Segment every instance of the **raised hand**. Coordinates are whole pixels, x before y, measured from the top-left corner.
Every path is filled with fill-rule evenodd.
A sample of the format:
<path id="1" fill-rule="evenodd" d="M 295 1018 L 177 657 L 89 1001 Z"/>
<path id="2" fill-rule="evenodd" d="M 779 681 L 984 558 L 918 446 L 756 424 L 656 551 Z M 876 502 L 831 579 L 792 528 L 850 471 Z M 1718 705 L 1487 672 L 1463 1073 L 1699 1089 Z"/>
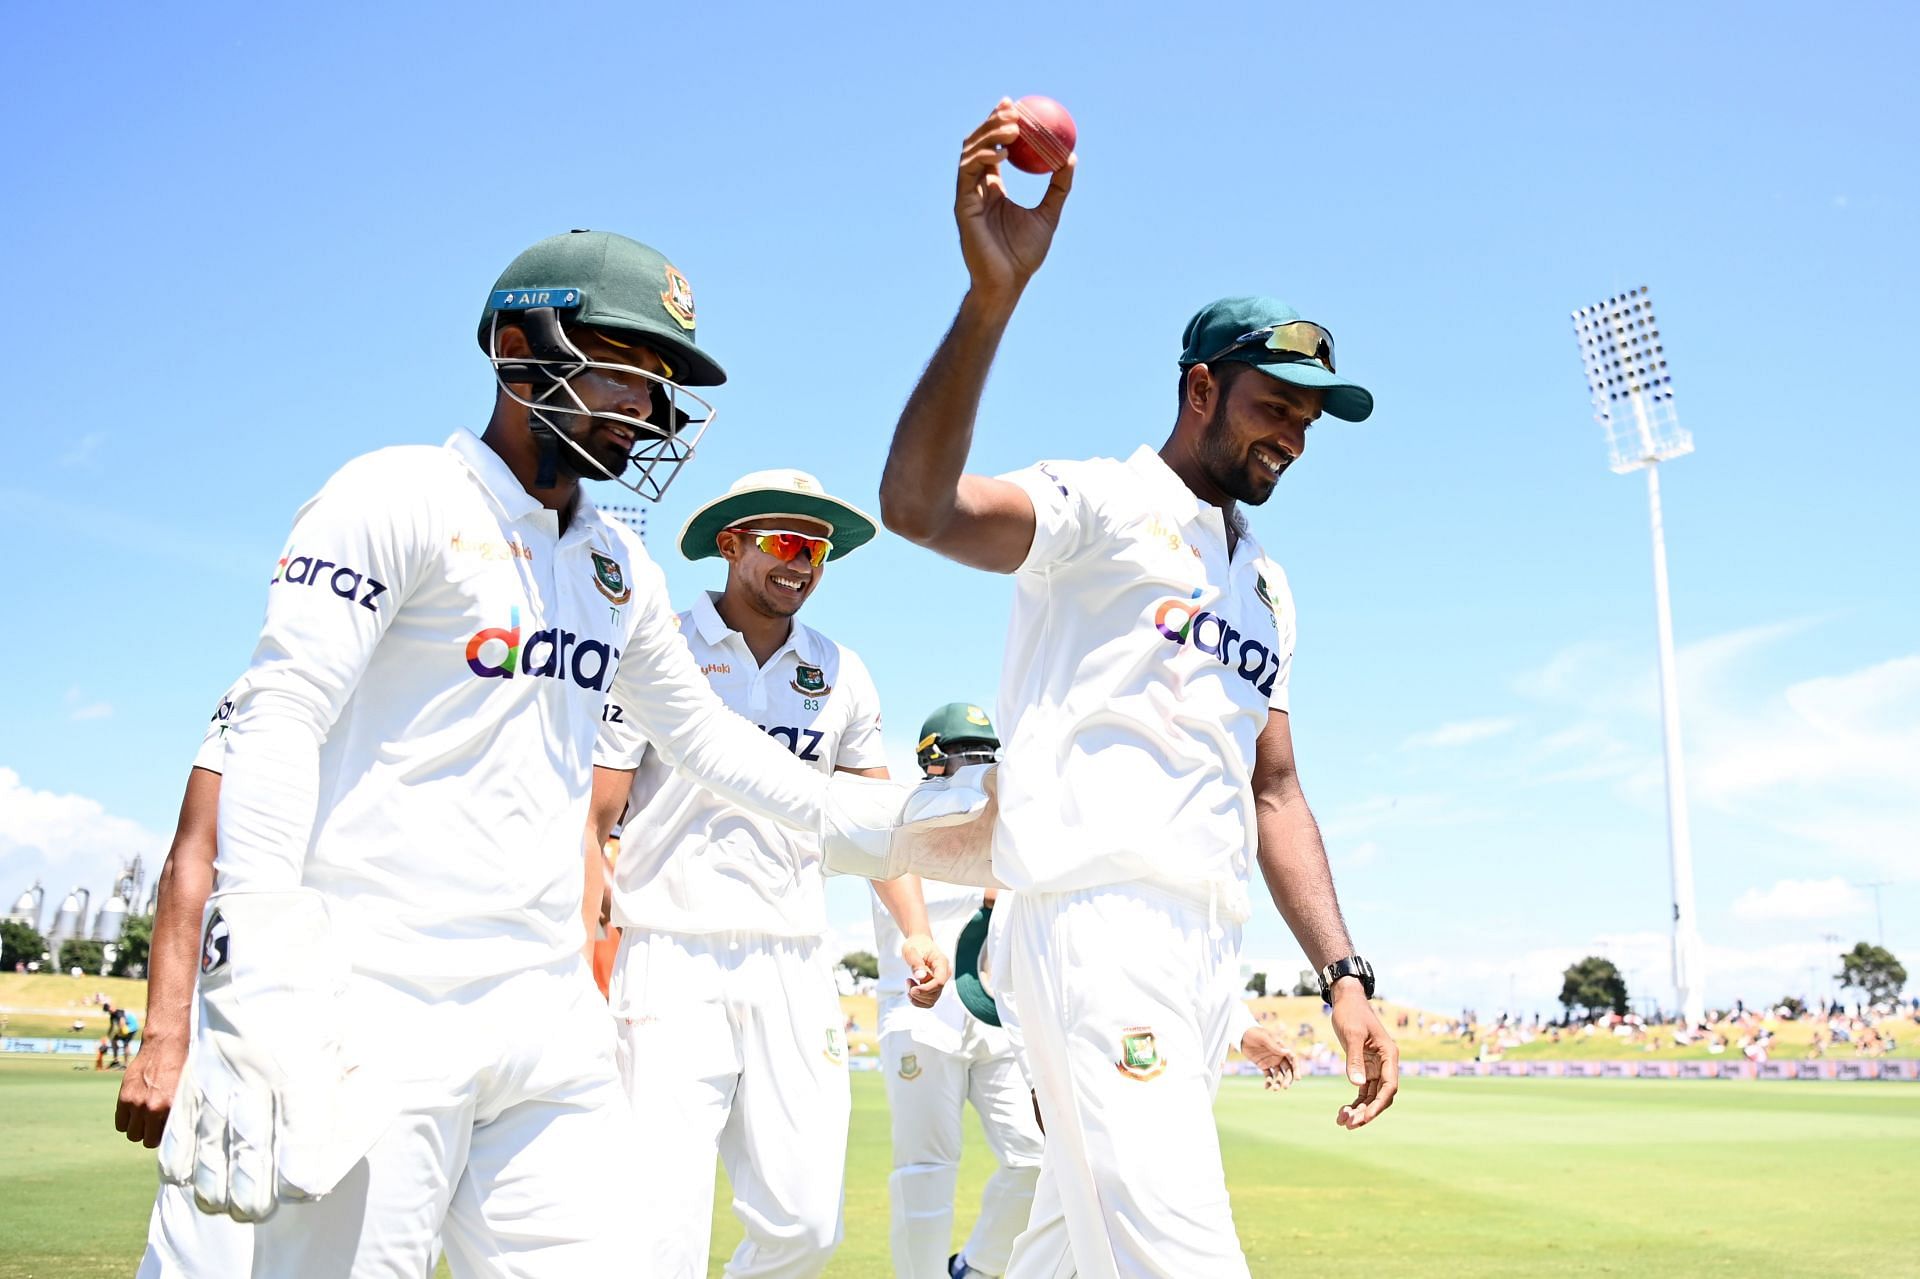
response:
<path id="1" fill-rule="evenodd" d="M 958 174 L 955 215 L 973 291 L 984 299 L 1012 303 L 1044 261 L 1073 181 L 1076 158 L 1070 156 L 1067 165 L 1054 173 L 1039 205 L 1029 208 L 1009 199 L 1000 173 L 1005 148 L 1017 138 L 1020 129 L 1012 100 L 1003 98 L 990 116 L 967 139 L 962 150 Z"/>

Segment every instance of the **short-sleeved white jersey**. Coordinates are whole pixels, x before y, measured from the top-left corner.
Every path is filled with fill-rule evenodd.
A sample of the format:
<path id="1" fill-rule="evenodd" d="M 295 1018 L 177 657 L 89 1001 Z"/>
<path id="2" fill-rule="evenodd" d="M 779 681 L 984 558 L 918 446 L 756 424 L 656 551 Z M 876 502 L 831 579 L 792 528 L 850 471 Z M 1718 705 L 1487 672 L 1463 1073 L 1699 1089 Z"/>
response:
<path id="1" fill-rule="evenodd" d="M 905 936 L 876 893 L 872 898 L 872 917 L 876 940 L 879 975 L 875 990 L 881 1035 L 897 1030 L 921 1030 L 936 1022 L 949 1028 L 957 1046 L 958 1033 L 969 1015 L 960 1001 L 955 983 L 950 981 L 933 1007 L 918 1009 L 906 997 L 908 972 L 901 951 Z M 941 952 L 957 963 L 955 950 L 960 933 L 983 904 L 984 894 L 981 888 L 921 880 L 931 937 Z"/>
<path id="2" fill-rule="evenodd" d="M 226 734 L 232 719 L 237 699 L 244 684 L 244 680 L 230 687 L 222 696 L 207 724 L 200 744 L 195 754 L 192 766 L 216 773 L 223 773 L 226 748 Z"/>
<path id="3" fill-rule="evenodd" d="M 1250 536 L 1241 536 L 1230 558 L 1222 510 L 1198 499 L 1153 450 L 1142 447 L 1130 459 L 1043 463 L 1005 476 L 1029 493 L 1037 515 L 1034 542 L 1017 575 L 996 718 L 1003 734 L 994 858 L 996 874 L 1014 890 L 1062 891 L 1142 880 L 1213 902 L 1229 917 L 1244 919 L 1248 912 L 1245 885 L 1258 844 L 1251 781 L 1257 739 L 1273 710 L 1284 711 L 1295 636 L 1293 605 L 1284 575 Z"/>
<path id="4" fill-rule="evenodd" d="M 478 979 L 561 961 L 581 948 L 582 849 L 595 738 L 609 691 L 617 687 L 630 717 L 726 787 L 744 776 L 771 804 L 804 814 L 825 788 L 719 706 L 678 637 L 661 576 L 632 532 L 599 512 L 583 492 L 565 531 L 489 446 L 463 430 L 443 445 L 388 448 L 351 461 L 299 513 L 269 590 L 266 621 L 227 733 L 217 866 L 221 891 L 311 886 L 331 900 L 335 934 L 360 970 L 423 979 Z"/>
<path id="5" fill-rule="evenodd" d="M 594 761 L 599 766 L 635 770 L 614 877 L 614 920 L 623 927 L 691 934 L 744 930 L 786 937 L 819 937 L 827 929 L 822 855 L 818 839 L 753 815 L 667 767 L 615 695 L 607 705 Z M 694 660 L 724 704 L 758 725 L 771 741 L 824 776 L 838 768 L 867 769 L 885 766 L 879 698 L 871 677 L 857 654 L 796 620 L 787 641 L 761 666 L 741 634 L 729 628 L 715 607 L 715 596 L 704 591 L 678 621 Z"/>

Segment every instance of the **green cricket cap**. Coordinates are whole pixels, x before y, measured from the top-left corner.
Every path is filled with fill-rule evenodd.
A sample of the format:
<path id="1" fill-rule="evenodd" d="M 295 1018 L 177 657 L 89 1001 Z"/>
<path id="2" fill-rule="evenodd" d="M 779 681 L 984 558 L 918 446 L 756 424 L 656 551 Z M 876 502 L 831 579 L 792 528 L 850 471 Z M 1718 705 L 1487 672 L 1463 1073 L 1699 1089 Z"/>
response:
<path id="1" fill-rule="evenodd" d="M 541 240 L 517 256 L 497 279 L 480 318 L 477 337 L 485 350 L 495 314 L 548 304 L 576 322 L 633 335 L 658 349 L 673 369 L 672 381 L 689 386 L 721 385 L 727 377 L 720 365 L 695 344 L 695 306 L 691 283 L 658 250 L 615 233 L 577 230 Z"/>
<path id="2" fill-rule="evenodd" d="M 878 530 L 872 518 L 847 501 L 828 494 L 815 476 L 792 468 L 751 472 L 736 480 L 725 493 L 696 509 L 683 527 L 678 546 L 689 561 L 721 555 L 715 538 L 722 531 L 750 521 L 777 522 L 782 516 L 806 518 L 828 525 L 832 547 L 827 561 L 834 561 L 872 540 Z"/>
<path id="3" fill-rule="evenodd" d="M 931 745 L 938 744 L 944 747 L 956 742 L 967 741 L 987 742 L 998 748 L 1000 740 L 987 712 L 978 705 L 964 702 L 953 702 L 940 707 L 929 715 L 922 725 L 916 750 L 923 752 Z"/>
<path id="4" fill-rule="evenodd" d="M 1322 391 L 1325 412 L 1343 420 L 1358 422 L 1369 418 L 1374 406 L 1372 393 L 1312 357 L 1271 348 L 1256 339 L 1263 332 L 1304 319 L 1292 306 L 1271 297 L 1224 297 L 1202 308 L 1186 325 L 1179 365 L 1183 370 L 1199 363 L 1237 362 L 1250 364 L 1277 380 Z M 1326 360 L 1332 363 L 1330 335 Z"/>

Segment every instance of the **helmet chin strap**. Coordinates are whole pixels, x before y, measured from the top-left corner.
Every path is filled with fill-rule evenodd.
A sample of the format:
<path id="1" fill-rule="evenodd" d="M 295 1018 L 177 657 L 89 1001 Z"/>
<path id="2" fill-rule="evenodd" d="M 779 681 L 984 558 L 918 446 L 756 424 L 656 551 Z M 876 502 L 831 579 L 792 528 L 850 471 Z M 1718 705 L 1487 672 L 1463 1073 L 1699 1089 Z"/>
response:
<path id="1" fill-rule="evenodd" d="M 567 340 L 556 310 L 552 307 L 531 308 L 521 313 L 521 330 L 529 344 L 528 362 L 499 365 L 498 374 L 502 382 L 518 382 L 542 388 L 532 397 L 537 404 L 545 404 L 565 388 L 568 378 L 586 366 L 585 356 Z M 538 407 L 529 407 L 529 426 L 539 450 L 534 488 L 544 490 L 557 486 L 561 427 Z"/>

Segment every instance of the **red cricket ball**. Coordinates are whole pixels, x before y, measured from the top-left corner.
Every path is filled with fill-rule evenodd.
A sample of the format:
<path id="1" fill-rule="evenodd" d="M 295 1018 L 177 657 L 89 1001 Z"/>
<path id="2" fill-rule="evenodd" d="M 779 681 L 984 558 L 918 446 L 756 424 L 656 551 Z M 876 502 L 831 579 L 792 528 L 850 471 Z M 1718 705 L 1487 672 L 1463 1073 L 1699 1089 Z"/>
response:
<path id="1" fill-rule="evenodd" d="M 1049 173 L 1064 168 L 1077 143 L 1077 129 L 1073 119 L 1064 106 L 1051 98 L 1039 95 L 1028 95 L 1014 103 L 1019 120 L 1019 137 L 1007 147 L 1006 158 L 1014 167 L 1029 173 Z"/>

